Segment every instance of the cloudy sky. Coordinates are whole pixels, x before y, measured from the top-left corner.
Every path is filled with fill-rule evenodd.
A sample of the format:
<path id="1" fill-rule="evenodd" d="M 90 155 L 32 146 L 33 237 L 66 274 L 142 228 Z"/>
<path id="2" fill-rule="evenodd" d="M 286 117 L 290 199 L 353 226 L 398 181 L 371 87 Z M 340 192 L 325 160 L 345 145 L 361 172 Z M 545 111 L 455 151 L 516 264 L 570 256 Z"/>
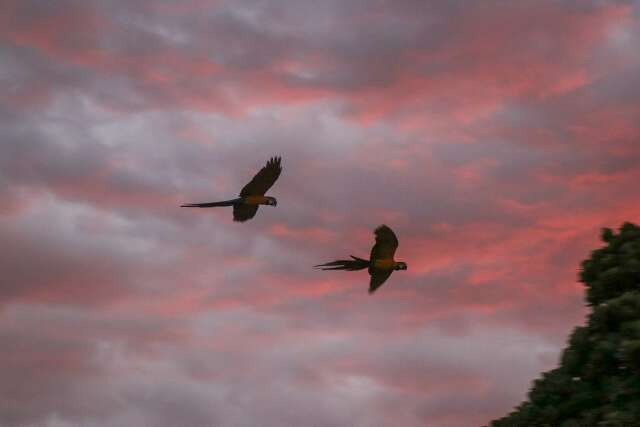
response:
<path id="1" fill-rule="evenodd" d="M 0 29 L 0 423 L 3 427 L 252 426 L 476 427 L 506 413 L 524 398 L 530 383 L 542 371 L 555 367 L 568 332 L 583 321 L 586 310 L 577 274 L 579 263 L 598 244 L 598 229 L 640 219 L 640 2 L 595 0 L 446 1 L 442 0 L 186 0 L 181 2 L 145 0 L 3 0 Z M 367 273 L 315 272 L 310 266 L 350 254 L 367 256 L 373 241 L 372 230 L 383 222 L 394 228 L 401 242 L 396 256 L 409 264 L 409 271 L 397 272 L 374 296 L 367 295 Z M 187 210 L 180 203 L 231 199 L 271 155 L 282 154 L 284 171 L 271 192 L 279 206 L 261 208 L 254 221 L 234 224 L 230 209 Z"/>

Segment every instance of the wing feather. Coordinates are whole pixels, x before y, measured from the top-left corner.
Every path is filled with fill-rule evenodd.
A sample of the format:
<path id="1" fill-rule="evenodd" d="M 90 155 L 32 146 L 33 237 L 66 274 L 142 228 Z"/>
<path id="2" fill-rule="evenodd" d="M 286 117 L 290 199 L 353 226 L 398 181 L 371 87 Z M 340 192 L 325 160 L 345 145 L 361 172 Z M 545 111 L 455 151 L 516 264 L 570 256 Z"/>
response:
<path id="1" fill-rule="evenodd" d="M 370 286 L 369 289 L 369 294 L 371 294 L 377 290 L 390 276 L 392 274 L 392 270 L 375 270 L 371 272 Z"/>
<path id="2" fill-rule="evenodd" d="M 387 226 L 383 224 L 374 230 L 375 238 L 375 244 L 372 249 L 370 259 L 372 261 L 376 259 L 386 259 L 393 258 L 398 245 L 398 240 L 394 232 Z"/>
<path id="3" fill-rule="evenodd" d="M 248 220 L 254 217 L 258 209 L 259 205 L 254 205 L 236 204 L 233 208 L 234 221 L 243 222 Z"/>
<path id="4" fill-rule="evenodd" d="M 240 193 L 240 197 L 251 196 L 262 196 L 271 188 L 280 175 L 282 170 L 280 157 L 272 157 L 267 163 L 253 178 L 249 183 L 244 186 Z"/>

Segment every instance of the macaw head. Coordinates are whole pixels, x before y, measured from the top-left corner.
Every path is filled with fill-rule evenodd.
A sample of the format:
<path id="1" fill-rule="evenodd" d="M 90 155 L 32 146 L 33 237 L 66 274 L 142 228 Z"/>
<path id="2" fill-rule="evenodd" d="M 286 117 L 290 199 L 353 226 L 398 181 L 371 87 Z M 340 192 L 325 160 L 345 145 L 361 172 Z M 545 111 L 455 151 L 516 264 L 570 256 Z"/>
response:
<path id="1" fill-rule="evenodd" d="M 396 262 L 394 266 L 394 270 L 407 270 L 407 264 L 404 262 Z"/>
<path id="2" fill-rule="evenodd" d="M 266 205 L 275 206 L 277 206 L 277 202 L 276 198 L 268 196 L 267 195 Z"/>

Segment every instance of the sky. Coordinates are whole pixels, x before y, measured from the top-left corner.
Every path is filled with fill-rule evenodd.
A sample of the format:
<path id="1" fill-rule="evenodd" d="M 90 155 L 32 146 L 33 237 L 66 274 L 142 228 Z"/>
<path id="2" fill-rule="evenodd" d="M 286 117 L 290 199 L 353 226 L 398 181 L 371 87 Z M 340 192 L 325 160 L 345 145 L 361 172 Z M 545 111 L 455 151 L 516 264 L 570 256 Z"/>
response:
<path id="1" fill-rule="evenodd" d="M 567 336 L 587 314 L 578 264 L 599 246 L 599 229 L 640 219 L 640 1 L 594 0 L 445 1 L 441 0 L 185 0 L 180 2 L 147 0 L 3 0 L 0 27 L 0 419 L 2 427 L 249 426 L 461 427 L 482 425 L 507 413 L 524 399 L 533 378 L 556 366 Z M 367 256 L 373 243 L 372 229 L 385 222 L 401 241 L 395 257 L 408 263 L 370 297 L 367 272 L 321 272 L 311 266 L 349 255 Z M 277 207 L 263 206 L 250 222 L 234 224 L 230 209 L 180 209 L 182 203 L 231 199 L 273 155 L 282 155 L 283 172 L 269 194 L 279 199 Z"/>

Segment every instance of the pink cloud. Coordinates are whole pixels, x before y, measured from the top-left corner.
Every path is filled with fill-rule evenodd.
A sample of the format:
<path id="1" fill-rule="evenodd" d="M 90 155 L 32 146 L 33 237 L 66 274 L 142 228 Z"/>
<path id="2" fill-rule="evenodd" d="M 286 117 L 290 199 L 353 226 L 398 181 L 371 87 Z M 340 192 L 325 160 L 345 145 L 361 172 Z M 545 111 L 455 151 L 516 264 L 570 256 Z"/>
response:
<path id="1" fill-rule="evenodd" d="M 336 239 L 336 233 L 329 230 L 318 227 L 310 227 L 299 229 L 295 229 L 283 224 L 276 224 L 270 227 L 270 233 L 275 236 L 288 239 L 308 241 L 313 241 L 326 243 Z"/>
<path id="2" fill-rule="evenodd" d="M 629 30 L 637 23 L 630 6 L 601 3 L 526 2 L 503 6 L 404 1 L 373 7 L 356 2 L 246 4 L 192 1 L 178 5 L 118 2 L 106 9 L 97 2 L 62 2 L 53 9 L 12 1 L 0 21 L 7 49 L 10 105 L 0 108 L 4 140 L 0 147 L 0 237 L 5 244 L 0 302 L 0 336 L 13 350 L 2 362 L 0 396 L 0 424 L 12 426 L 61 422 L 100 427 L 107 425 L 254 425 L 257 421 L 272 425 L 371 425 L 377 422 L 413 426 L 453 427 L 480 424 L 503 414 L 523 397 L 531 378 L 554 365 L 568 331 L 584 319 L 583 287 L 576 281 L 579 264 L 598 244 L 598 228 L 638 219 L 638 147 L 637 64 L 631 54 L 612 46 L 612 31 Z M 183 202 L 233 197 L 267 156 L 282 152 L 286 170 L 272 191 L 281 203 L 245 224 L 234 224 L 229 209 L 189 211 L 177 207 Z M 395 273 L 376 294 L 368 296 L 368 272 L 318 272 L 312 265 L 351 254 L 367 256 L 373 243 L 373 228 L 387 222 L 401 239 L 396 258 L 407 261 L 410 270 Z M 611 55 L 616 66 L 602 67 L 601 60 Z"/>

